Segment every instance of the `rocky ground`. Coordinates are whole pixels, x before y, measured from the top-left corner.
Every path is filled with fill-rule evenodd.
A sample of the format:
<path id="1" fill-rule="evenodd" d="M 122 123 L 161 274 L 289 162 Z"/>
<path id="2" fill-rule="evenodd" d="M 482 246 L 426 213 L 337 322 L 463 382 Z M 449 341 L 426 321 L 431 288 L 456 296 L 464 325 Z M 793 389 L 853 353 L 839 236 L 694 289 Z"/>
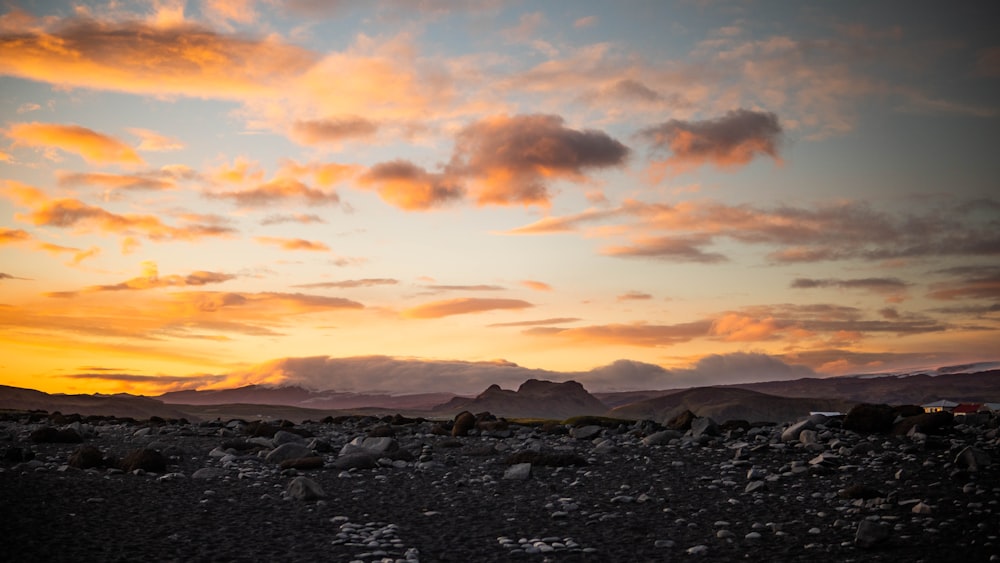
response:
<path id="1" fill-rule="evenodd" d="M 717 424 L 700 418 L 674 421 L 677 428 L 586 418 L 564 424 L 519 424 L 460 416 L 455 424 L 405 419 L 348 418 L 293 426 L 225 421 L 198 423 L 48 416 L 37 414 L 4 414 L 0 420 L 0 561 L 672 561 L 1000 561 L 1000 489 L 996 419 L 974 416 L 972 424 L 912 418 L 909 427 L 869 428 L 819 416 L 791 425 Z"/>

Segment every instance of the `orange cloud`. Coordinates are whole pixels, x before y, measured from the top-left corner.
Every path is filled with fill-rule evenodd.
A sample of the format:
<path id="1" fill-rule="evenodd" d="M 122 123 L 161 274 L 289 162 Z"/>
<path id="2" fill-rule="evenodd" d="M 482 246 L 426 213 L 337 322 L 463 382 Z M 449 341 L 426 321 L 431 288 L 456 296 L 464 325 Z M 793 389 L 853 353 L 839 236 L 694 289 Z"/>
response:
<path id="1" fill-rule="evenodd" d="M 723 117 L 702 121 L 691 121 L 673 120 L 642 130 L 639 135 L 649 140 L 656 149 L 669 151 L 671 155 L 663 163 L 671 172 L 680 173 L 708 163 L 722 169 L 731 169 L 746 165 L 757 155 L 766 155 L 778 160 L 778 148 L 783 130 L 775 113 L 741 109 L 727 112 Z"/>
<path id="2" fill-rule="evenodd" d="M 522 300 L 512 299 L 466 298 L 452 299 L 432 302 L 402 311 L 402 316 L 409 318 L 439 318 L 454 315 L 477 313 L 495 310 L 510 309 L 521 309 L 533 307 L 531 303 Z"/>
<path id="3" fill-rule="evenodd" d="M 359 165 L 322 162 L 311 162 L 302 164 L 290 159 L 282 162 L 280 169 L 276 176 L 280 178 L 296 178 L 307 175 L 311 175 L 314 182 L 318 185 L 325 187 L 329 187 L 349 179 L 359 174 L 362 169 Z"/>
<path id="4" fill-rule="evenodd" d="M 57 180 L 59 187 L 84 185 L 99 186 L 111 189 L 134 190 L 165 190 L 175 188 L 176 184 L 170 179 L 164 175 L 142 174 L 131 174 L 127 175 L 102 173 L 79 173 L 57 172 Z"/>
<path id="5" fill-rule="evenodd" d="M 13 124 L 5 131 L 5 135 L 13 140 L 15 146 L 21 145 L 49 149 L 53 148 L 77 154 L 89 162 L 100 164 L 142 164 L 143 160 L 130 146 L 114 138 L 77 125 L 62 125 L 33 122 Z"/>
<path id="6" fill-rule="evenodd" d="M 482 119 L 462 129 L 456 137 L 456 146 L 448 167 L 450 172 L 477 179 L 476 199 L 480 205 L 499 204 L 549 205 L 548 183 L 556 179 L 579 181 L 585 179 L 585 171 L 589 170 L 623 165 L 629 154 L 629 148 L 603 132 L 595 130 L 577 130 L 565 127 L 563 117 L 535 114 L 509 117 L 503 115 Z"/>
<path id="7" fill-rule="evenodd" d="M 84 232 L 94 230 L 106 233 L 126 235 L 142 235 L 152 240 L 183 240 L 190 241 L 213 236 L 227 236 L 234 233 L 234 229 L 220 224 L 194 223 L 177 227 L 165 224 L 157 216 L 134 214 L 116 214 L 99 207 L 89 205 L 75 199 L 50 199 L 40 190 L 23 184 L 7 181 L 0 189 L 0 193 L 33 208 L 28 214 L 17 214 L 16 218 L 27 221 L 37 226 L 51 226 L 65 228 L 73 228 Z"/>
<path id="8" fill-rule="evenodd" d="M 345 140 L 355 138 L 368 138 L 374 136 L 378 129 L 378 125 L 374 122 L 359 116 L 347 116 L 338 118 L 311 120 L 299 120 L 294 122 L 291 129 L 291 137 L 298 142 L 308 145 L 315 145 L 329 143 L 338 143 Z"/>
<path id="9" fill-rule="evenodd" d="M 141 140 L 137 149 L 141 151 L 157 152 L 174 151 L 185 148 L 185 144 L 179 140 L 165 136 L 151 130 L 139 128 L 129 128 L 128 131 L 134 135 L 138 136 Z"/>
<path id="10" fill-rule="evenodd" d="M 383 200 L 404 210 L 425 210 L 441 206 L 460 199 L 464 196 L 465 188 L 453 178 L 441 173 L 432 173 L 408 161 L 402 159 L 376 164 L 365 173 L 359 177 L 359 184 L 363 186 L 374 186 Z"/>
<path id="11" fill-rule="evenodd" d="M 652 295 L 644 292 L 632 291 L 627 292 L 627 293 L 617 296 L 616 300 L 619 301 L 650 300 L 654 297 Z"/>
<path id="12" fill-rule="evenodd" d="M 65 20 L 51 29 L 33 28 L 0 34 L 0 73 L 63 86 L 111 90 L 155 96 L 179 94 L 195 97 L 237 99 L 278 95 L 292 77 L 300 75 L 316 62 L 316 55 L 306 50 L 286 44 L 275 38 L 253 39 L 220 35 L 207 29 L 178 21 L 166 26 L 134 21 L 108 22 L 80 18 Z"/>
<path id="13" fill-rule="evenodd" d="M 595 325 L 576 328 L 539 327 L 526 330 L 525 334 L 563 339 L 576 343 L 610 345 L 623 345 L 660 348 L 688 342 L 707 335 L 711 326 L 709 321 L 696 321 L 671 325 L 657 325 L 642 323 Z"/>
<path id="14" fill-rule="evenodd" d="M 330 249 L 325 243 L 296 238 L 291 238 L 271 237 L 261 236 L 254 239 L 259 243 L 278 246 L 285 250 L 299 250 L 328 252 Z"/>
<path id="15" fill-rule="evenodd" d="M 22 229 L 13 229 L 0 227 L 0 244 L 11 244 L 31 240 L 31 235 L 26 231 Z"/>
<path id="16" fill-rule="evenodd" d="M 240 156 L 235 158 L 232 163 L 224 163 L 211 172 L 210 175 L 213 179 L 226 183 L 239 184 L 249 181 L 258 182 L 262 180 L 264 176 L 264 172 L 259 166 L 259 164 L 244 157 Z"/>
<path id="17" fill-rule="evenodd" d="M 760 319 L 735 313 L 728 313 L 717 319 L 712 324 L 710 334 L 717 336 L 721 336 L 723 340 L 733 342 L 755 342 L 773 339 L 777 333 L 783 331 L 774 318 L 769 318 Z"/>
<path id="18" fill-rule="evenodd" d="M 279 202 L 300 199 L 308 205 L 317 205 L 334 204 L 339 202 L 339 197 L 336 193 L 312 188 L 297 180 L 285 178 L 279 178 L 260 185 L 252 189 L 208 194 L 211 197 L 229 199 L 244 207 L 256 207 L 274 204 Z"/>
<path id="19" fill-rule="evenodd" d="M 550 291 L 553 289 L 550 285 L 540 281 L 532 280 L 522 280 L 520 284 L 530 289 L 538 291 Z"/>
<path id="20" fill-rule="evenodd" d="M 554 180 L 584 181 L 589 170 L 623 165 L 629 154 L 629 148 L 603 132 L 594 130 L 576 130 L 565 127 L 563 118 L 555 115 L 537 115 L 499 115 L 480 120 L 465 127 L 457 133 L 451 159 L 441 172 L 431 172 L 407 160 L 397 160 L 376 164 L 360 178 L 362 185 L 375 185 L 385 201 L 407 210 L 424 210 L 440 206 L 462 198 L 469 183 L 478 205 L 549 205 L 551 196 L 548 186 Z"/>
<path id="21" fill-rule="evenodd" d="M 200 286 L 228 281 L 237 278 L 233 275 L 208 271 L 195 271 L 185 276 L 176 274 L 172 275 L 160 276 L 156 262 L 147 261 L 142 263 L 143 275 L 116 284 L 100 285 L 87 287 L 81 292 L 93 292 L 139 290 L 144 290 L 168 287 L 183 287 Z"/>

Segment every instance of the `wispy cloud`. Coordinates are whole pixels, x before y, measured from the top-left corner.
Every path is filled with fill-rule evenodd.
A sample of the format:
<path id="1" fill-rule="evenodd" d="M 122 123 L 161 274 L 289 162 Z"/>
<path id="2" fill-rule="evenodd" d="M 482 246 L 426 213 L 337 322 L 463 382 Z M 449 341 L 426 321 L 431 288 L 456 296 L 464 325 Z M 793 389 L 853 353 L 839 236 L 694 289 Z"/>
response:
<path id="1" fill-rule="evenodd" d="M 312 188 L 300 181 L 287 178 L 280 178 L 259 185 L 251 189 L 220 192 L 208 192 L 207 195 L 214 198 L 229 199 L 243 207 L 258 207 L 271 205 L 279 203 L 298 200 L 312 206 L 336 204 L 341 200 L 335 192 Z"/>
<path id="2" fill-rule="evenodd" d="M 323 289 L 340 289 L 377 286 L 384 285 L 395 285 L 399 283 L 398 280 L 389 278 L 365 278 L 363 279 L 356 279 L 325 282 L 321 282 L 293 285 L 292 287 L 300 288 Z"/>
<path id="3" fill-rule="evenodd" d="M 77 154 L 89 162 L 97 164 L 123 164 L 134 165 L 143 164 L 143 160 L 132 147 L 115 138 L 78 125 L 67 125 L 32 122 L 11 124 L 5 131 L 5 135 L 13 140 L 14 146 L 26 146 L 44 149 L 56 149 Z"/>
<path id="4" fill-rule="evenodd" d="M 76 199 L 51 199 L 40 190 L 23 184 L 8 182 L 0 187 L 0 193 L 32 209 L 29 213 L 16 215 L 18 219 L 27 221 L 36 226 L 50 226 L 62 228 L 72 228 L 81 232 L 94 231 L 111 234 L 144 236 L 155 241 L 170 240 L 193 241 L 208 237 L 222 237 L 234 234 L 236 229 L 220 224 L 195 222 L 180 226 L 172 226 L 164 223 L 158 216 L 150 214 L 117 214 L 97 206 L 93 206 Z"/>
<path id="5" fill-rule="evenodd" d="M 402 316 L 409 318 L 430 319 L 465 314 L 480 313 L 497 310 L 514 310 L 534 307 L 531 303 L 516 299 L 464 298 L 457 298 L 426 303 L 403 311 Z"/>
<path id="6" fill-rule="evenodd" d="M 324 243 L 320 241 L 314 241 L 298 238 L 290 238 L 278 237 L 260 236 L 253 239 L 262 244 L 277 246 L 285 250 L 297 250 L 327 252 L 331 249 Z"/>

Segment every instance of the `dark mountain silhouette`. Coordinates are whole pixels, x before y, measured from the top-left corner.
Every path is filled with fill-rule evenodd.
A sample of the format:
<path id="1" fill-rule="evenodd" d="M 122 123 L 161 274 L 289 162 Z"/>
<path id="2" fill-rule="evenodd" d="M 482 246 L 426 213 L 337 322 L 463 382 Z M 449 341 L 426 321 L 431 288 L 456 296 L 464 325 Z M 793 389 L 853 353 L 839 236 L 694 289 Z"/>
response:
<path id="1" fill-rule="evenodd" d="M 812 411 L 845 412 L 857 402 L 838 399 L 795 398 L 780 397 L 738 388 L 714 387 L 699 387 L 637 402 L 612 409 L 608 414 L 614 417 L 632 419 L 647 419 L 665 423 L 687 409 L 698 415 L 710 417 L 717 421 L 735 420 L 783 422 L 800 418 Z"/>
<path id="2" fill-rule="evenodd" d="M 476 413 L 486 411 L 496 415 L 510 417 L 530 417 L 560 419 L 578 415 L 593 415 L 605 413 L 608 407 L 584 389 L 582 385 L 576 381 L 558 382 L 530 379 L 520 385 L 516 391 L 502 389 L 496 384 L 490 386 L 475 398 L 456 398 L 434 409 L 438 413 L 452 413 L 466 410 Z"/>
<path id="3" fill-rule="evenodd" d="M 297 386 L 286 386 L 274 387 L 258 385 L 249 385 L 240 388 L 217 390 L 191 390 L 165 393 L 157 398 L 168 404 L 203 405 L 214 405 L 235 404 L 292 406 L 304 408 L 324 410 L 343 410 L 347 409 L 376 408 L 408 410 L 427 410 L 457 396 L 451 393 L 430 393 L 394 396 L 386 394 L 364 394 L 329 391 L 313 391 Z"/>
<path id="4" fill-rule="evenodd" d="M 925 374 L 891 376 L 846 376 L 826 378 L 806 378 L 794 380 L 765 382 L 729 385 L 725 387 L 744 389 L 785 397 L 819 397 L 844 399 L 856 402 L 869 402 L 895 404 L 924 404 L 940 399 L 947 399 L 958 402 L 1000 402 L 1000 369 L 974 373 L 946 373 L 934 376 Z"/>
<path id="5" fill-rule="evenodd" d="M 25 411 L 32 410 L 44 410 L 50 413 L 59 412 L 65 414 L 100 415 L 146 419 L 155 416 L 166 418 L 191 418 L 182 409 L 169 406 L 153 398 L 123 394 L 106 395 L 98 394 L 89 395 L 83 394 L 50 394 L 34 390 L 0 385 L 0 409 Z"/>

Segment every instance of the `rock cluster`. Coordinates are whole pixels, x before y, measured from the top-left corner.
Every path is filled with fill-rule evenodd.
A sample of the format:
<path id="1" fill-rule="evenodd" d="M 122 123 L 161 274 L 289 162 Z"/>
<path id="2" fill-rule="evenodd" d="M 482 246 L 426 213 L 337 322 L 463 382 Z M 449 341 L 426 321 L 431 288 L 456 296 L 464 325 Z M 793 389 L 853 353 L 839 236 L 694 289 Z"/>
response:
<path id="1" fill-rule="evenodd" d="M 816 415 L 781 424 L 715 421 L 685 412 L 666 425 L 587 416 L 564 421 L 502 420 L 481 412 L 440 421 L 395 417 L 347 417 L 297 425 L 279 421 L 138 421 L 98 418 L 59 425 L 50 419 L 18 414 L 0 415 L 0 520 L 5 523 L 5 542 L 16 560 L 144 559 L 169 560 L 237 559 L 379 561 L 561 560 L 571 561 L 668 560 L 701 555 L 713 560 L 863 561 L 946 560 L 956 553 L 985 562 L 1000 552 L 1000 438 L 997 420 L 988 417 L 954 418 L 866 404 L 842 419 Z M 73 431 L 84 444 L 47 439 Z M 127 524 L 129 534 L 112 532 Z"/>

